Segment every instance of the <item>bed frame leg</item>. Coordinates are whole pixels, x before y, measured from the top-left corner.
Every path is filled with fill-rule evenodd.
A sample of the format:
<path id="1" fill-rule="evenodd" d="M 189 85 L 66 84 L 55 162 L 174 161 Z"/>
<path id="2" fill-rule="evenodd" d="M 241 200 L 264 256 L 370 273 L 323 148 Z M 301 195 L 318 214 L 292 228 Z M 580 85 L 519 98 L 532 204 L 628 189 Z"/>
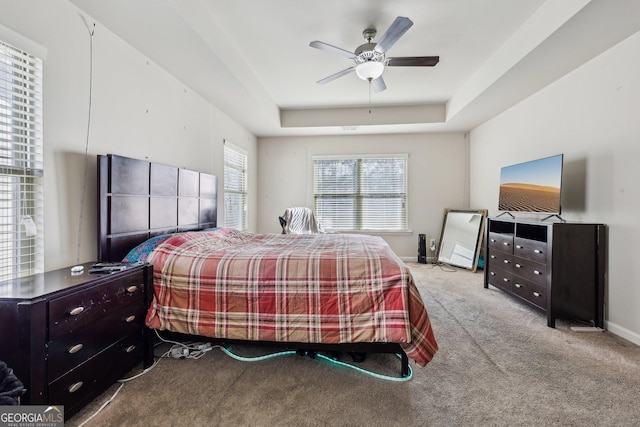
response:
<path id="1" fill-rule="evenodd" d="M 409 374 L 409 363 L 408 356 L 403 351 L 401 354 L 401 375 L 403 378 L 408 376 Z"/>

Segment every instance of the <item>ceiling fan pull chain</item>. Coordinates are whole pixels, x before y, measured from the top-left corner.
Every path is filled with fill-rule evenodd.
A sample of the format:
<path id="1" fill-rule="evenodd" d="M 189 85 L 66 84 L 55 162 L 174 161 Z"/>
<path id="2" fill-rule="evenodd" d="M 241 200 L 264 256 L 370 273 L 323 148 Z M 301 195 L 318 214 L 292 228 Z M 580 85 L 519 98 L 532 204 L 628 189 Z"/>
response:
<path id="1" fill-rule="evenodd" d="M 369 114 L 371 114 L 371 81 L 373 80 L 369 79 L 369 97 L 369 103 L 368 101 L 369 107 Z"/>

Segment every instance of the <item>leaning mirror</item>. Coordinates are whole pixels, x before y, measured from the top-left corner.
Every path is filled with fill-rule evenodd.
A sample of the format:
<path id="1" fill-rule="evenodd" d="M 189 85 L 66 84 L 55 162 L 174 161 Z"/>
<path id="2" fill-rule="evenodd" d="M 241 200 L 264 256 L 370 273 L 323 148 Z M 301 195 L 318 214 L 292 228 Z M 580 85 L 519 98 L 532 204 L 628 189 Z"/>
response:
<path id="1" fill-rule="evenodd" d="M 487 215 L 487 210 L 457 210 L 445 209 L 444 218 L 437 258 L 438 262 L 443 263 L 476 271 L 484 232 L 484 226 Z"/>

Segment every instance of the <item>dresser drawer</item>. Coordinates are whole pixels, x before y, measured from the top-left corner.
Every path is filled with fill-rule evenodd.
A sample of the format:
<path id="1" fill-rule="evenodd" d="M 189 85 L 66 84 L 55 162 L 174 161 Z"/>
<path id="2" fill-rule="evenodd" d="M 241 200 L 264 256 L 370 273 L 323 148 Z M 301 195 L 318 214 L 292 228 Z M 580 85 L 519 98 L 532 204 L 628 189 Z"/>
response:
<path id="1" fill-rule="evenodd" d="M 489 238 L 488 244 L 490 250 L 496 250 L 509 253 L 513 253 L 513 244 L 514 238 L 512 234 L 502 234 L 504 233 L 489 232 Z"/>
<path id="2" fill-rule="evenodd" d="M 547 243 L 539 241 L 516 237 L 514 240 L 514 255 L 540 263 L 547 263 Z"/>
<path id="3" fill-rule="evenodd" d="M 489 259 L 491 267 L 499 268 L 508 272 L 511 272 L 513 269 L 513 255 L 498 251 L 489 251 Z"/>
<path id="4" fill-rule="evenodd" d="M 49 378 L 50 382 L 69 371 L 86 360 L 94 356 L 123 337 L 130 335 L 137 334 L 140 340 L 142 339 L 142 329 L 144 325 L 144 307 L 140 304 L 129 304 L 105 315 L 96 322 L 79 329 L 72 334 L 67 334 L 49 343 Z"/>
<path id="5" fill-rule="evenodd" d="M 77 405 L 82 406 L 90 401 L 112 384 L 136 366 L 142 360 L 142 347 L 140 337 L 137 333 L 119 341 L 94 357 L 88 360 L 70 372 L 50 383 L 48 405 L 65 405 L 65 414 Z"/>
<path id="6" fill-rule="evenodd" d="M 512 291 L 512 273 L 503 269 L 490 266 L 487 272 L 488 282 L 489 284 L 507 291 Z"/>
<path id="7" fill-rule="evenodd" d="M 545 286 L 542 286 L 516 276 L 513 276 L 513 293 L 527 300 L 537 306 L 545 310 L 547 309 L 547 291 Z"/>
<path id="8" fill-rule="evenodd" d="M 524 258 L 514 257 L 513 262 L 513 273 L 525 279 L 538 284 L 545 287 L 548 279 L 547 272 L 548 269 L 546 264 L 538 263 Z"/>
<path id="9" fill-rule="evenodd" d="M 117 277 L 110 281 L 100 283 L 92 287 L 61 297 L 51 300 L 49 304 L 49 339 L 53 341 L 64 334 L 94 322 L 108 311 L 120 306 L 134 302 L 143 303 L 143 284 L 144 278 L 139 269 L 129 275 Z"/>

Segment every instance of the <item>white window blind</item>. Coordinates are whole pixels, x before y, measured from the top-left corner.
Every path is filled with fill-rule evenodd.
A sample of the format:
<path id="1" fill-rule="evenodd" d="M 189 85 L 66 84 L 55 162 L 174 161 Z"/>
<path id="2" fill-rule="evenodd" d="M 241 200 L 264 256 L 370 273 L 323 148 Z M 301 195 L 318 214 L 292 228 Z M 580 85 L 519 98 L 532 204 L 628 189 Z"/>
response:
<path id="1" fill-rule="evenodd" d="M 314 194 L 315 214 L 326 229 L 336 230 L 407 231 L 407 155 L 388 155 L 372 157 L 314 157 Z"/>
<path id="2" fill-rule="evenodd" d="M 42 144 L 42 60 L 0 40 L 0 281 L 42 272 L 43 266 L 43 196 L 42 181 L 43 167 Z"/>
<path id="3" fill-rule="evenodd" d="M 225 227 L 232 228 L 243 231 L 247 230 L 247 155 L 245 151 L 226 141 L 224 144 L 224 206 L 225 214 L 224 219 Z"/>

